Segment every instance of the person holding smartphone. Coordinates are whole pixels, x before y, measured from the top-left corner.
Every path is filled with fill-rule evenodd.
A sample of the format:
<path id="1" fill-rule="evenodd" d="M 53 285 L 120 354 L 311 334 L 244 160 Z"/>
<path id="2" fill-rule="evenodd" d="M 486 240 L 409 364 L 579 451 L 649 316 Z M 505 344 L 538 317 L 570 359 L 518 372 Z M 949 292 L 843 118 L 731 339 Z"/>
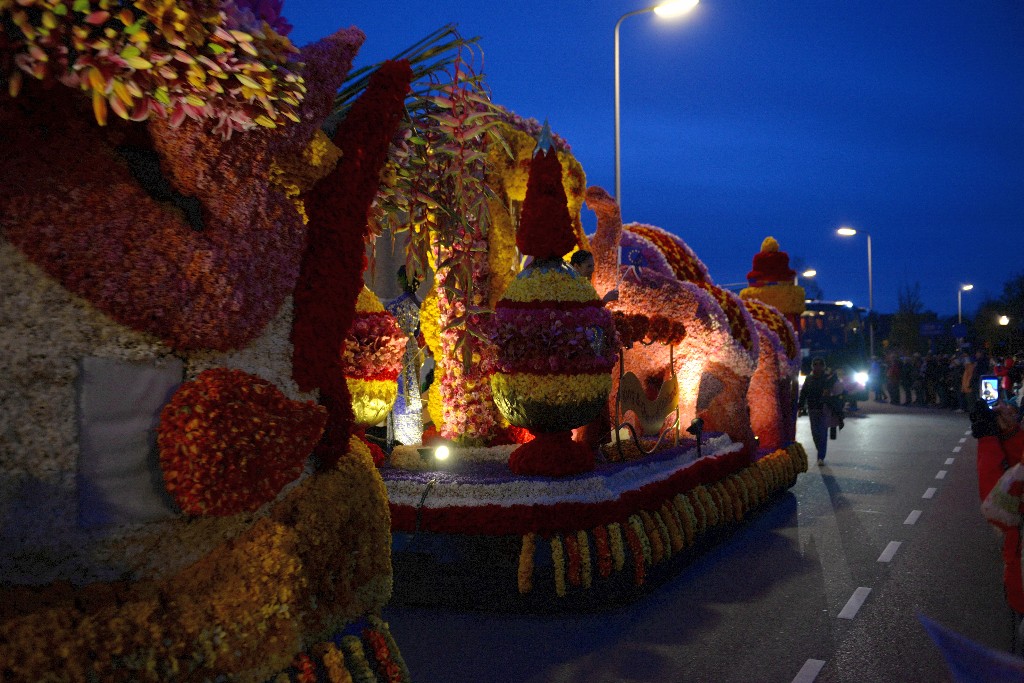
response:
<path id="1" fill-rule="evenodd" d="M 979 397 L 971 413 L 972 433 L 978 440 L 977 463 L 982 510 L 987 519 L 1003 533 L 1002 551 L 1004 566 L 1004 585 L 1008 604 L 1015 613 L 1024 615 L 1024 583 L 1022 579 L 1020 517 L 1024 501 L 1024 487 L 1020 486 L 1024 478 L 1024 468 L 1021 463 L 1024 452 L 1024 433 L 1019 422 L 1017 412 L 1012 406 L 1001 402 L 992 407 Z"/>

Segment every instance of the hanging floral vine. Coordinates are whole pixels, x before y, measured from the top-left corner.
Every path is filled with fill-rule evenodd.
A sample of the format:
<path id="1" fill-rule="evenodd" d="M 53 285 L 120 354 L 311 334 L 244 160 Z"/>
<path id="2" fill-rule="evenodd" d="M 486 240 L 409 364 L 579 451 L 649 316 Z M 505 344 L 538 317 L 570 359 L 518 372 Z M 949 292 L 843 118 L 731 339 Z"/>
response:
<path id="1" fill-rule="evenodd" d="M 489 379 L 495 352 L 490 340 L 488 233 L 491 224 L 488 202 L 486 146 L 490 140 L 497 139 L 497 113 L 472 66 L 473 59 L 472 42 L 461 39 L 453 27 L 447 27 L 410 49 L 420 51 L 430 41 L 437 44 L 427 52 L 434 56 L 447 52 L 448 56 L 413 73 L 427 77 L 406 102 L 407 117 L 404 129 L 397 134 L 384 175 L 384 182 L 370 217 L 377 231 L 408 232 L 410 241 L 406 268 L 412 273 L 424 273 L 431 265 L 435 271 L 441 328 L 435 380 L 440 386 L 442 410 L 441 436 L 464 443 L 479 444 L 489 441 L 500 421 L 490 393 Z"/>

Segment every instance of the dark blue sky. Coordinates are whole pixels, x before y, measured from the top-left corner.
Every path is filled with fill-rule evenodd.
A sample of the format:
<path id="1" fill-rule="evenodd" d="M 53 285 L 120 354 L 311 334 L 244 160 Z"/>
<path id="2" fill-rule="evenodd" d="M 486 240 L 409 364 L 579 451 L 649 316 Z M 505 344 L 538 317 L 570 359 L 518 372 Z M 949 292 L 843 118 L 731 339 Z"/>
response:
<path id="1" fill-rule="evenodd" d="M 773 234 L 793 259 L 816 268 L 826 298 L 868 302 L 866 240 L 835 236 L 835 229 L 845 223 L 872 233 L 875 309 L 895 312 L 899 288 L 919 283 L 924 306 L 943 315 L 956 314 L 958 283 L 973 282 L 976 289 L 963 295 L 965 315 L 987 296 L 999 296 L 1004 282 L 1024 270 L 1024 4 L 1018 0 L 879 2 L 704 0 L 690 15 L 669 21 L 648 13 L 626 19 L 621 28 L 622 203 L 624 220 L 654 224 L 680 235 L 706 263 L 716 284 L 742 282 L 763 237 Z M 446 23 L 456 23 L 464 37 L 482 36 L 483 68 L 494 100 L 521 115 L 545 120 L 571 144 L 591 183 L 614 193 L 613 27 L 621 15 L 654 3 L 619 0 L 340 3 L 335 0 L 285 0 L 284 14 L 295 27 L 290 37 L 300 46 L 342 27 L 356 25 L 368 35 L 356 66 L 385 60 Z M 584 209 L 584 223 L 593 231 L 593 215 Z"/>

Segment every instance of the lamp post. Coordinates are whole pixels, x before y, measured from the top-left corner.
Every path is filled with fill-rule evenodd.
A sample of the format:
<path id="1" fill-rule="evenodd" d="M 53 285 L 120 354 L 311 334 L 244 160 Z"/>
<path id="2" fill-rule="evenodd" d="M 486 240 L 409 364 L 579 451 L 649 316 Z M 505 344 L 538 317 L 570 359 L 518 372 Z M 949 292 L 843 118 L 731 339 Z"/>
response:
<path id="1" fill-rule="evenodd" d="M 862 233 L 866 236 L 867 246 L 868 288 L 869 303 L 868 310 L 869 334 L 869 344 L 870 356 L 874 359 L 875 353 L 873 309 L 873 288 L 872 265 L 872 257 L 871 236 L 867 231 L 859 230 L 849 227 L 841 227 L 837 229 L 837 234 L 844 236 L 853 236 Z"/>
<path id="2" fill-rule="evenodd" d="M 961 284 L 958 288 L 957 296 L 958 300 L 958 324 L 962 324 L 962 293 L 965 291 L 969 291 L 973 289 L 973 284 Z"/>
<path id="3" fill-rule="evenodd" d="M 635 15 L 652 12 L 664 18 L 668 18 L 680 16 L 688 12 L 698 4 L 700 0 L 667 0 L 656 5 L 627 13 L 621 16 L 615 25 L 614 32 L 614 100 L 615 150 L 615 198 L 621 210 L 622 203 L 621 190 L 620 133 L 620 48 L 619 29 L 624 20 Z"/>
<path id="4" fill-rule="evenodd" d="M 807 269 L 802 272 L 798 274 L 795 278 L 794 284 L 799 286 L 799 278 L 802 277 L 808 279 L 815 277 L 817 275 L 817 271 L 814 269 Z"/>

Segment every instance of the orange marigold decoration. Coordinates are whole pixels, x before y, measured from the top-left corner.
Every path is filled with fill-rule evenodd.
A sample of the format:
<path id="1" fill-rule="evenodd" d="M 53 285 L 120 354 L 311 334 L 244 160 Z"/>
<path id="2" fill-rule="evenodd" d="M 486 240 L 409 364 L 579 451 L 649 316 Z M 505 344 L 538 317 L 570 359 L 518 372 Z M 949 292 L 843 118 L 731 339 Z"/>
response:
<path id="1" fill-rule="evenodd" d="M 162 411 L 158 432 L 159 457 L 167 489 L 185 514 L 223 516 L 254 510 L 275 497 L 285 485 L 298 477 L 309 455 L 323 431 L 326 420 L 326 409 L 309 402 L 292 401 L 266 380 L 239 370 L 218 368 L 204 371 L 193 381 L 182 384 Z"/>

